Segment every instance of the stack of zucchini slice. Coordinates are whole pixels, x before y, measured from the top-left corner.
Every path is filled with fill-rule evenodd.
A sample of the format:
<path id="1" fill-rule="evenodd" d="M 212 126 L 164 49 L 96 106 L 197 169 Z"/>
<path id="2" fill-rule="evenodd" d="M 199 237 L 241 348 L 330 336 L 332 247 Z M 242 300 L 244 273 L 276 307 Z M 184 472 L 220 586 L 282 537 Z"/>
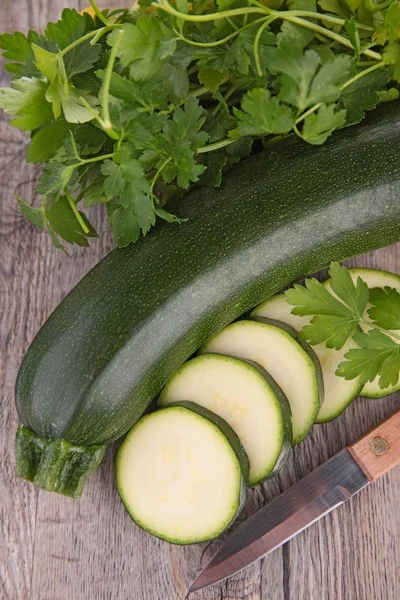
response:
<path id="1" fill-rule="evenodd" d="M 280 471 L 291 449 L 305 438 L 314 423 L 322 423 L 334 419 L 360 394 L 369 397 L 381 397 L 400 389 L 400 384 L 394 388 L 381 390 L 375 381 L 361 388 L 358 380 L 348 381 L 334 374 L 345 353 L 355 344 L 351 340 L 339 351 L 326 348 L 324 344 L 311 347 L 299 338 L 298 333 L 310 318 L 295 316 L 283 293 L 272 297 L 254 309 L 249 318 L 237 321 L 224 328 L 201 348 L 197 356 L 188 361 L 171 377 L 158 398 L 158 410 L 141 418 L 129 433 L 121 447 L 117 461 L 117 483 L 122 500 L 134 521 L 147 531 L 169 542 L 184 544 L 213 539 L 231 524 L 242 508 L 247 488 L 258 484 Z M 370 288 L 390 286 L 400 291 L 400 277 L 386 272 L 367 269 L 350 269 L 354 281 L 360 276 Z"/>

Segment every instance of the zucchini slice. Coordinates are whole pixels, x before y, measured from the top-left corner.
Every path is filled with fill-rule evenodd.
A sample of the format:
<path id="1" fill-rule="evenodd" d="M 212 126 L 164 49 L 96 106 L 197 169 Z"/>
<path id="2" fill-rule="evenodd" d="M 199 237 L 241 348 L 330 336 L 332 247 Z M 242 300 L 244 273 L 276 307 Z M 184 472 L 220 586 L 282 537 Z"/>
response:
<path id="1" fill-rule="evenodd" d="M 400 293 L 400 276 L 387 271 L 364 268 L 353 268 L 349 270 L 354 281 L 359 277 L 367 284 L 369 288 L 380 287 L 390 287 L 395 289 Z M 379 378 L 376 379 L 364 385 L 360 394 L 361 396 L 371 398 L 381 398 L 387 396 L 400 390 L 400 380 L 396 385 L 382 389 L 379 385 Z M 400 330 L 398 330 L 393 332 L 400 335 Z M 363 325 L 360 326 L 365 330 L 368 329 Z"/>
<path id="2" fill-rule="evenodd" d="M 191 544 L 215 539 L 229 526 L 239 513 L 244 504 L 248 471 L 248 460 L 235 433 L 222 419 L 189 402 L 181 405 L 174 405 L 146 415 L 139 420 L 127 435 L 117 455 L 116 466 L 117 485 L 122 501 L 131 517 L 140 527 L 157 537 L 174 544 Z"/>
<path id="3" fill-rule="evenodd" d="M 228 355 L 253 361 L 262 366 L 275 380 L 286 396 L 290 404 L 292 415 L 293 438 L 292 445 L 295 446 L 305 438 L 314 422 L 320 406 L 320 400 L 317 369 L 315 362 L 311 357 L 289 333 L 280 328 L 270 324 L 247 320 L 240 320 L 226 327 L 200 349 L 201 354 L 210 352 Z"/>
<path id="4" fill-rule="evenodd" d="M 324 343 L 310 347 L 317 355 L 321 366 L 324 385 L 324 398 L 315 421 L 320 424 L 333 420 L 358 396 L 362 388 L 357 379 L 348 381 L 335 375 L 338 365 L 343 362 L 345 353 L 357 345 L 350 339 L 340 351 L 327 348 Z M 270 298 L 255 308 L 251 314 L 252 318 L 262 318 L 274 319 L 290 326 L 298 332 L 309 323 L 310 318 L 291 314 L 293 308 L 286 300 L 285 294 L 281 293 Z"/>
<path id="5" fill-rule="evenodd" d="M 212 411 L 223 418 L 237 434 L 248 456 L 250 463 L 249 485 L 253 486 L 274 475 L 282 466 L 291 448 L 292 435 L 291 428 L 290 406 L 282 391 L 263 369 L 238 359 L 217 354 L 203 354 L 185 363 L 167 383 L 159 398 L 159 407 L 190 398 L 194 402 Z"/>

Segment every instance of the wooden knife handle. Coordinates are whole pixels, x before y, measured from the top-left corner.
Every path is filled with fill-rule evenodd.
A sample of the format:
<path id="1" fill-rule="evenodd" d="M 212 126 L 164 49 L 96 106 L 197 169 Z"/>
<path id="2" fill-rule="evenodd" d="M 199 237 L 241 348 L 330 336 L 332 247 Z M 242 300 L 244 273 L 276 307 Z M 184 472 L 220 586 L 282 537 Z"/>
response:
<path id="1" fill-rule="evenodd" d="M 370 481 L 372 481 L 400 463 L 400 410 L 379 425 L 374 429 L 349 446 L 348 450 L 352 456 L 365 473 Z"/>

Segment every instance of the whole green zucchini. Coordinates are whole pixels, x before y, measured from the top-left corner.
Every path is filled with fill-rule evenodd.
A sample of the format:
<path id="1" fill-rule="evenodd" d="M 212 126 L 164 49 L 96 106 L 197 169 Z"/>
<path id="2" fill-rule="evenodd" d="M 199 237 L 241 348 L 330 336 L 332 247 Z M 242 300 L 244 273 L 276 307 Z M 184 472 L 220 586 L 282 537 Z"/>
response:
<path id="1" fill-rule="evenodd" d="M 106 445 L 123 435 L 137 420 L 168 379 L 193 352 L 220 329 L 243 313 L 298 278 L 323 268 L 333 260 L 340 260 L 387 245 L 400 239 L 400 103 L 394 102 L 375 111 L 360 125 L 341 130 L 322 147 L 307 146 L 296 138 L 290 138 L 244 161 L 227 175 L 220 189 L 198 188 L 189 193 L 173 208 L 186 222 L 179 224 L 161 223 L 143 239 L 128 248 L 114 250 L 83 278 L 54 311 L 37 335 L 24 358 L 16 383 L 16 403 L 22 425 L 17 436 L 17 473 L 44 488 L 75 496 L 80 495 L 85 478 L 97 466 Z"/>

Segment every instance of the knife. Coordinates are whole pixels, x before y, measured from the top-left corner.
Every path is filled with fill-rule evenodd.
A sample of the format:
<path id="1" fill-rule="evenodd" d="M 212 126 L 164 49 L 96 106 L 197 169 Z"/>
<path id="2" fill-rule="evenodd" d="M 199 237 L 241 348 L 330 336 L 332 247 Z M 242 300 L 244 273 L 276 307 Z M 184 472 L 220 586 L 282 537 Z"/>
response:
<path id="1" fill-rule="evenodd" d="M 233 575 L 276 549 L 321 518 L 345 502 L 377 478 L 400 463 L 400 410 L 357 441 L 341 451 L 325 463 L 257 512 L 232 534 L 199 575 L 189 588 L 188 593 L 216 583 Z"/>

